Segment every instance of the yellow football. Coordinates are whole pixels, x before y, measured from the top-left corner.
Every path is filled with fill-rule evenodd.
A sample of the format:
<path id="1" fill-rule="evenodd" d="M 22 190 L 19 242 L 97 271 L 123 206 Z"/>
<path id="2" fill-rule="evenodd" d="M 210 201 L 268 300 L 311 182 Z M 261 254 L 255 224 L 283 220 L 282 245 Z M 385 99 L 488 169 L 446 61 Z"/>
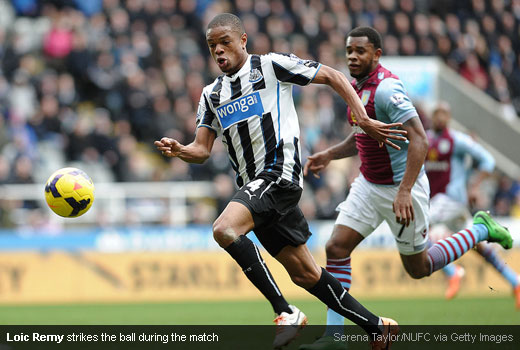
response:
<path id="1" fill-rule="evenodd" d="M 47 181 L 45 187 L 45 194 L 46 202 L 53 212 L 60 216 L 72 218 L 81 216 L 87 212 L 93 204 L 94 198 L 94 185 L 90 177 L 84 172 L 78 168 L 66 167 L 58 170 L 51 175 Z"/>

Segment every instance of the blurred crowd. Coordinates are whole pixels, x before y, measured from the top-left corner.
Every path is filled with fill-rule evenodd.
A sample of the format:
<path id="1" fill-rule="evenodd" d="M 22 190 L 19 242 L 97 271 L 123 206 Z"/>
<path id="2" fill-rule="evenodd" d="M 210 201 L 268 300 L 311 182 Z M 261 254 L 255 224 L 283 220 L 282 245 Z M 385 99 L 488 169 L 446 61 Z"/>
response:
<path id="1" fill-rule="evenodd" d="M 468 0 L 464 1 L 432 0 L 242 0 L 238 1 L 214 0 L 0 0 L 0 184 L 17 183 L 43 183 L 49 174 L 59 167 L 70 164 L 83 168 L 100 182 L 207 180 L 216 182 L 217 198 L 210 218 L 195 214 L 203 211 L 194 208 L 193 221 L 211 221 L 234 191 L 234 176 L 221 143 L 216 141 L 210 160 L 205 165 L 189 165 L 177 159 L 165 160 L 154 150 L 153 141 L 164 136 L 174 137 L 184 144 L 192 141 L 195 131 L 195 112 L 202 89 L 220 73 L 209 55 L 205 40 L 205 26 L 216 13 L 232 12 L 242 17 L 248 36 L 248 51 L 256 53 L 291 52 L 302 58 L 312 58 L 347 73 L 344 51 L 345 34 L 355 26 L 371 25 L 384 35 L 384 55 L 439 56 L 466 79 L 504 104 L 508 117 L 516 116 L 520 109 L 520 0 Z M 337 143 L 349 133 L 345 104 L 327 88 L 312 85 L 293 89 L 302 132 L 303 157 Z M 335 207 L 345 196 L 349 185 L 358 173 L 358 159 L 335 162 L 322 178 L 308 177 L 301 205 L 308 219 L 330 219 L 335 217 Z M 497 172 L 486 184 L 486 195 L 481 204 L 499 214 L 520 216 L 520 188 L 518 182 Z M 0 219 L 9 210 L 0 201 Z M 421 116 L 427 122 L 428 114 L 421 110 Z"/>

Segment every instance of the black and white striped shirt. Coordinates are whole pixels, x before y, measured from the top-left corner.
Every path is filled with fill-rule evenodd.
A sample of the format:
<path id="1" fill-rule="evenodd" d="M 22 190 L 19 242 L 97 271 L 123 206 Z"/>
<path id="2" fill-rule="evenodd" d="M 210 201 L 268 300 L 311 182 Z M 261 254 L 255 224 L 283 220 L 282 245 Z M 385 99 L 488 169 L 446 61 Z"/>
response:
<path id="1" fill-rule="evenodd" d="M 227 149 L 231 164 L 237 175 L 237 185 L 242 187 L 263 171 L 271 172 L 278 177 L 288 180 L 302 187 L 303 179 L 299 148 L 299 124 L 292 96 L 292 84 L 307 85 L 313 80 L 321 65 L 315 61 L 303 60 L 293 55 L 277 54 L 271 53 L 267 55 L 250 55 L 242 68 L 231 76 L 221 75 L 214 82 L 203 89 L 197 114 L 197 127 L 209 127 L 219 135 Z"/>

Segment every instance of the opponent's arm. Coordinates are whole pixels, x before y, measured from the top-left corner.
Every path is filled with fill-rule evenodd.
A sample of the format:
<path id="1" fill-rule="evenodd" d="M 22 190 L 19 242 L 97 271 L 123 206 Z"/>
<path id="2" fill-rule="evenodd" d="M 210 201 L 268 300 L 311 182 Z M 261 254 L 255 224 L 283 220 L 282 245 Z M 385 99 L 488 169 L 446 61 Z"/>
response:
<path id="1" fill-rule="evenodd" d="M 463 158 L 467 153 L 471 156 L 473 160 L 477 162 L 478 166 L 477 173 L 472 180 L 468 187 L 468 200 L 470 204 L 474 205 L 479 197 L 479 192 L 481 183 L 492 174 L 495 166 L 495 158 L 481 145 L 468 135 L 460 133 L 455 133 L 455 151 Z"/>
<path id="2" fill-rule="evenodd" d="M 216 136 L 214 131 L 205 127 L 198 127 L 195 139 L 192 143 L 186 145 L 182 145 L 175 139 L 164 137 L 159 141 L 155 141 L 154 144 L 163 155 L 170 158 L 173 157 L 177 157 L 188 163 L 194 163 L 201 164 L 209 158 Z"/>
<path id="3" fill-rule="evenodd" d="M 425 159 L 428 149 L 428 140 L 422 124 L 418 117 L 413 117 L 404 123 L 403 127 L 408 133 L 408 137 L 409 141 L 406 168 L 397 194 L 393 204 L 393 210 L 396 215 L 396 222 L 403 224 L 407 226 L 414 220 L 414 212 L 412 202 L 412 197 L 411 192 L 419 174 Z"/>
<path id="4" fill-rule="evenodd" d="M 371 137 L 377 140 L 381 146 L 385 143 L 399 151 L 400 147 L 394 144 L 390 139 L 405 141 L 407 139 L 402 135 L 407 135 L 405 130 L 392 129 L 403 125 L 399 123 L 386 124 L 371 118 L 366 114 L 366 111 L 359 97 L 343 73 L 323 64 L 311 83 L 330 85 L 345 101 L 350 107 L 356 117 L 359 126 Z"/>
<path id="5" fill-rule="evenodd" d="M 308 157 L 304 167 L 304 175 L 307 176 L 309 170 L 313 173 L 315 177 L 319 177 L 319 173 L 329 164 L 331 160 L 340 159 L 350 157 L 356 155 L 358 152 L 356 145 L 354 133 L 351 133 L 345 140 L 340 143 L 333 146 L 323 151 L 314 154 Z"/>

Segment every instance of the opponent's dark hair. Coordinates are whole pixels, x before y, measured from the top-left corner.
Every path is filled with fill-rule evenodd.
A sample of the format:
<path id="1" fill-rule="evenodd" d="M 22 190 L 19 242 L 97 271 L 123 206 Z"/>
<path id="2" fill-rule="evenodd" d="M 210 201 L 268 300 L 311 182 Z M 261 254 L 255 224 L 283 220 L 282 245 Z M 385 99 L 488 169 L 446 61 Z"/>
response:
<path id="1" fill-rule="evenodd" d="M 348 33 L 346 38 L 351 37 L 367 37 L 369 42 L 372 43 L 375 49 L 382 49 L 382 40 L 381 36 L 378 31 L 371 27 L 356 27 Z"/>
<path id="2" fill-rule="evenodd" d="M 209 23 L 207 28 L 208 30 L 216 27 L 223 26 L 229 26 L 232 30 L 237 32 L 241 34 L 245 33 L 245 29 L 242 22 L 240 18 L 233 14 L 229 13 L 223 13 L 214 17 Z"/>

